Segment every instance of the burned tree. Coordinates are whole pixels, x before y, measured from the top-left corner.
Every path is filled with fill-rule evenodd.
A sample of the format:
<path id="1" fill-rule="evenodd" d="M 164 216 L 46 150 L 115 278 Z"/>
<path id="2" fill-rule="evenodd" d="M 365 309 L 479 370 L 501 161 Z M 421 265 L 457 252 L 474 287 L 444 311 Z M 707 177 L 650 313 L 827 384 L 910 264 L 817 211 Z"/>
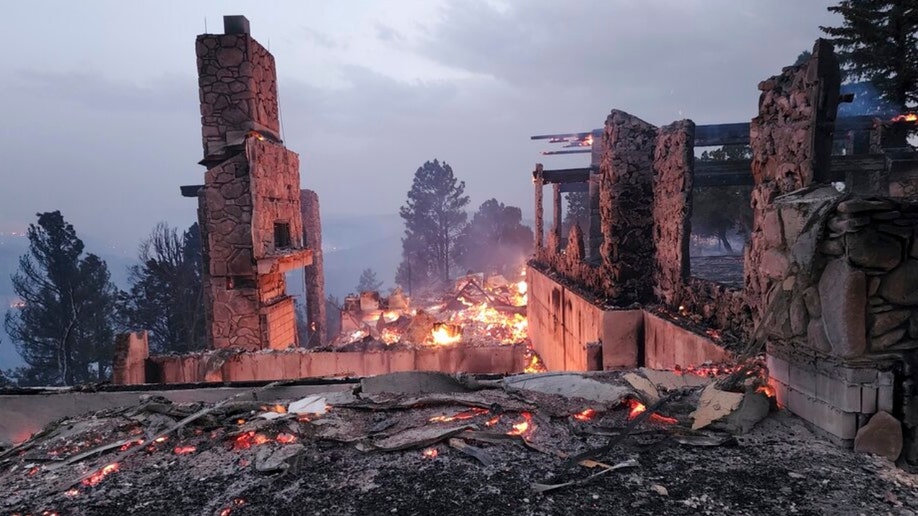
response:
<path id="1" fill-rule="evenodd" d="M 140 245 L 140 263 L 130 267 L 131 288 L 123 298 L 121 310 L 128 326 L 134 329 L 149 329 L 151 347 L 158 352 L 185 352 L 203 349 L 206 342 L 201 265 L 201 247 L 199 226 L 196 222 L 180 236 L 177 230 L 161 222 L 154 229 L 149 237 Z"/>
<path id="2" fill-rule="evenodd" d="M 457 180 L 450 166 L 435 159 L 427 162 L 416 171 L 406 204 L 400 208 L 400 215 L 405 222 L 405 235 L 403 239 L 403 260 L 398 269 L 396 280 L 401 285 L 415 288 L 448 281 L 454 260 L 455 243 L 468 218 L 464 209 L 470 198 L 464 194 L 465 182 Z"/>

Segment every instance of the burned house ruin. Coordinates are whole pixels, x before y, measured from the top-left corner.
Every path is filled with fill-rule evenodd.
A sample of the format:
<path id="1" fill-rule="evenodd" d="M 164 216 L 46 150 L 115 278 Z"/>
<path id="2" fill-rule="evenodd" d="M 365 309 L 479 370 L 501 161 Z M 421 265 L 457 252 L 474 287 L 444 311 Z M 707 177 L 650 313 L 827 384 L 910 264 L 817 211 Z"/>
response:
<path id="1" fill-rule="evenodd" d="M 534 172 L 537 246 L 530 268 L 529 322 L 531 342 L 550 370 L 584 370 L 588 364 L 602 364 L 604 369 L 640 366 L 675 368 L 744 357 L 750 349 L 740 345 L 766 342 L 769 381 L 781 404 L 839 443 L 850 444 L 875 413 L 888 412 L 900 420 L 905 430 L 905 458 L 918 461 L 918 418 L 916 414 L 916 350 L 918 346 L 918 156 L 906 147 L 904 135 L 915 117 L 836 119 L 840 79 L 837 62 L 830 43 L 819 39 L 808 62 L 760 82 L 759 114 L 748 124 L 697 126 L 688 119 L 658 128 L 622 111 L 611 111 L 603 130 L 573 135 L 591 147 L 594 167 L 548 171 L 538 164 Z M 753 230 L 743 258 L 744 284 L 740 289 L 691 276 L 688 247 L 693 186 L 752 183 Z M 587 228 L 574 227 L 564 239 L 559 226 L 562 191 L 590 191 L 592 217 Z M 694 146 L 749 143 L 752 160 L 698 164 Z M 541 189 L 552 183 L 554 225 L 545 243 Z M 844 155 L 832 155 L 833 141 L 844 149 Z"/>

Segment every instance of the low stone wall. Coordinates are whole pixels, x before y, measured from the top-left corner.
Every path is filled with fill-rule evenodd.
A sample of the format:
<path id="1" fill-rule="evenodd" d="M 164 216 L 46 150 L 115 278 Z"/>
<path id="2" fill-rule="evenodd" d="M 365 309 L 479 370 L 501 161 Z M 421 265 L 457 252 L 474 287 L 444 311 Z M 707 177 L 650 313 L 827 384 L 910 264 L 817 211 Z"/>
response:
<path id="1" fill-rule="evenodd" d="M 643 334 L 644 366 L 654 369 L 671 369 L 698 366 L 707 362 L 716 364 L 726 362 L 732 358 L 732 354 L 707 336 L 696 334 L 655 314 L 643 311 Z"/>
<path id="2" fill-rule="evenodd" d="M 403 371 L 438 371 L 448 373 L 509 374 L 522 372 L 526 365 L 526 347 L 521 344 L 507 346 L 471 347 L 463 346 L 406 350 L 351 352 L 311 352 L 300 349 L 285 351 L 266 351 L 229 354 L 221 351 L 179 356 L 151 356 L 147 362 L 146 383 L 184 383 L 258 381 L 328 377 L 363 377 Z"/>
<path id="3" fill-rule="evenodd" d="M 634 367 L 638 365 L 638 348 L 641 336 L 642 317 L 640 310 L 624 310 L 606 309 L 560 283 L 531 265 L 527 269 L 527 315 L 530 341 L 548 369 L 554 371 L 589 371 L 588 345 L 594 342 L 602 342 L 602 368 L 607 369 Z"/>

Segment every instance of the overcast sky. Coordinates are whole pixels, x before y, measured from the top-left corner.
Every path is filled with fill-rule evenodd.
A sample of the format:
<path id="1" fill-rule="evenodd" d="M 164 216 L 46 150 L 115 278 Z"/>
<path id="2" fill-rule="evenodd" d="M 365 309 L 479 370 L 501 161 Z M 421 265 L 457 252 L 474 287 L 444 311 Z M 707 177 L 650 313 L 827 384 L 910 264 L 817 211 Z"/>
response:
<path id="1" fill-rule="evenodd" d="M 180 197 L 179 185 L 203 183 L 194 41 L 204 31 L 222 33 L 223 14 L 243 14 L 250 20 L 252 34 L 276 56 L 283 136 L 289 148 L 300 154 L 302 186 L 318 191 L 324 215 L 394 213 L 403 202 L 414 172 L 426 159 L 446 160 L 466 183 L 474 207 L 492 196 L 532 213 L 530 171 L 538 160 L 553 168 L 586 165 L 589 156 L 540 157 L 547 144 L 528 140 L 533 134 L 587 130 L 601 126 L 610 108 L 623 109 L 657 125 L 688 117 L 700 124 L 745 121 L 755 115 L 758 82 L 790 64 L 821 35 L 817 26 L 838 23 L 825 7 L 837 2 L 821 0 L 688 0 L 498 1 L 452 0 L 237 2 L 193 1 L 60 1 L 5 2 L 0 81 L 0 112 L 4 113 L 0 143 L 0 231 L 23 229 L 38 211 L 60 209 L 80 232 L 108 238 L 132 250 L 159 220 L 185 227 L 195 218 L 195 201 Z"/>

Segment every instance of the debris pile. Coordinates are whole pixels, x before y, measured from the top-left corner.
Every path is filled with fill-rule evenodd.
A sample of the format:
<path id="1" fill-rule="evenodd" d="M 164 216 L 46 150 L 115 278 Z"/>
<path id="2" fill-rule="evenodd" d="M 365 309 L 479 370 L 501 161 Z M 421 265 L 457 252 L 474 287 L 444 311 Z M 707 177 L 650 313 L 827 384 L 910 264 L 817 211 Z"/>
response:
<path id="1" fill-rule="evenodd" d="M 882 481 L 879 476 L 894 473 L 878 459 L 853 454 L 820 441 L 785 415 L 766 416 L 775 405 L 765 392 L 760 369 L 746 367 L 712 376 L 702 372 L 638 370 L 630 372 L 524 374 L 495 379 L 412 372 L 365 378 L 342 391 L 320 392 L 295 400 L 268 400 L 277 382 L 214 404 L 181 404 L 147 395 L 137 405 L 55 422 L 27 441 L 0 454 L 0 512 L 26 514 L 128 514 L 181 513 L 233 515 L 296 512 L 304 510 L 367 514 L 462 512 L 494 513 L 528 503 L 531 515 L 582 510 L 628 509 L 633 514 L 685 513 L 838 512 L 838 504 L 858 502 L 857 510 L 869 513 L 918 504 L 911 480 Z M 878 498 L 863 495 L 881 488 Z"/>
<path id="2" fill-rule="evenodd" d="M 526 296 L 527 285 L 524 277 L 513 283 L 500 275 L 486 276 L 480 273 L 466 275 L 456 280 L 451 291 L 437 298 L 424 301 L 417 308 L 411 308 L 409 299 L 399 288 L 386 298 L 374 291 L 348 296 L 341 311 L 342 331 L 331 343 L 330 349 L 341 351 L 357 351 L 418 346 L 446 346 L 458 344 L 477 346 L 517 344 L 527 342 Z"/>

